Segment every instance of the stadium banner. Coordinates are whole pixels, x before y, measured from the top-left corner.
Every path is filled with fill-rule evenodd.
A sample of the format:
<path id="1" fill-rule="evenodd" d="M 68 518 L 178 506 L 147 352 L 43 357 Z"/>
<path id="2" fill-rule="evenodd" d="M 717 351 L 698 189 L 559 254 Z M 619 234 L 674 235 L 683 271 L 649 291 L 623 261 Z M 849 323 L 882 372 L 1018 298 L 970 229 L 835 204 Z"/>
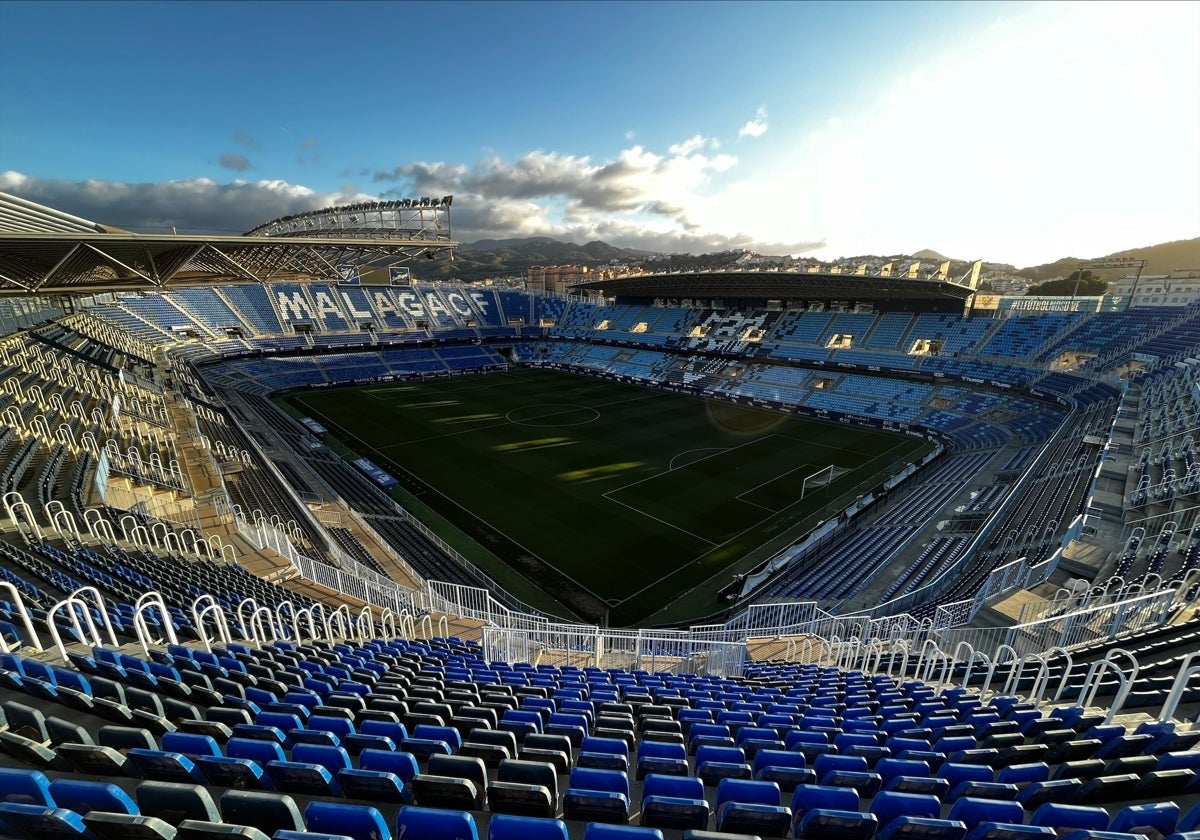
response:
<path id="1" fill-rule="evenodd" d="M 380 486 L 385 488 L 393 486 L 399 483 L 396 479 L 369 460 L 365 458 L 356 458 L 352 463 Z"/>
<path id="2" fill-rule="evenodd" d="M 338 278 L 338 286 L 357 286 L 361 285 L 361 275 L 357 265 L 349 264 L 342 264 L 337 266 Z"/>
<path id="3" fill-rule="evenodd" d="M 996 310 L 1000 308 L 1001 296 L 993 294 L 976 294 L 971 308 L 979 310 Z"/>
<path id="4" fill-rule="evenodd" d="M 408 286 L 412 285 L 411 269 L 406 266 L 391 266 L 389 270 L 390 285 L 395 286 Z"/>

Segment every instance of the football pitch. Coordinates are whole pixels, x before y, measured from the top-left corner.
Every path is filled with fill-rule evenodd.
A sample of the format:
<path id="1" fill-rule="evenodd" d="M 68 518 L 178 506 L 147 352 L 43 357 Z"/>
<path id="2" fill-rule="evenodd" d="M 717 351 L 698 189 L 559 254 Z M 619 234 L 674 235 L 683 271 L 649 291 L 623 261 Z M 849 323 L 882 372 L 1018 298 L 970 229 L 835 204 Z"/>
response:
<path id="1" fill-rule="evenodd" d="M 321 422 L 344 444 L 402 480 L 405 489 L 541 589 L 585 619 L 625 624 L 648 619 L 690 591 L 707 585 L 713 595 L 700 612 L 718 610 L 717 593 L 748 553 L 770 543 L 798 539 L 832 510 L 921 455 L 928 445 L 919 439 L 549 370 L 515 370 L 350 389 L 302 392 L 286 397 L 296 410 Z M 832 463 L 836 478 L 803 494 L 804 479 Z"/>

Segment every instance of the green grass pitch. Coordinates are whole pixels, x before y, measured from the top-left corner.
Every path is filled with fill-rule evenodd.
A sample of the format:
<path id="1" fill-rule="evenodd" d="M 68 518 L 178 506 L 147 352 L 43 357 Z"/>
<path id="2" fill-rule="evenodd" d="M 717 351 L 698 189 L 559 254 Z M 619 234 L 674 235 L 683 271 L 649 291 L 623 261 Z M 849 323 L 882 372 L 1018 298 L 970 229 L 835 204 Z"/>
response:
<path id="1" fill-rule="evenodd" d="M 713 593 L 730 579 L 725 570 L 770 540 L 802 535 L 827 513 L 826 506 L 848 492 L 863 492 L 924 450 L 926 444 L 914 438 L 548 370 L 516 369 L 509 371 L 351 389 L 303 392 L 287 398 L 296 409 L 326 425 L 347 445 L 405 481 L 430 506 L 585 619 L 596 620 L 607 614 L 614 624 L 641 621 L 707 581 Z M 847 472 L 801 499 L 802 480 L 830 463 Z"/>

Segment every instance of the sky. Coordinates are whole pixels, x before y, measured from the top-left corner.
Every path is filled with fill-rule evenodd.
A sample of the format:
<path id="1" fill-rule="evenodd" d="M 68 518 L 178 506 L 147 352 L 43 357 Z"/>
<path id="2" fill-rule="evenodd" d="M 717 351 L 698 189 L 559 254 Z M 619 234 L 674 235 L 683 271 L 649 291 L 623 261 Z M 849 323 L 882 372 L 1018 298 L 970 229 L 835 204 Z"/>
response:
<path id="1" fill-rule="evenodd" d="M 457 241 L 541 235 L 649 250 L 698 253 L 738 248 L 825 258 L 934 250 L 948 256 L 1029 266 L 1065 257 L 1091 258 L 1134 247 L 1200 236 L 1200 2 L 659 2 L 150 2 L 28 3 L 0 2 L 0 190 L 135 232 L 241 233 L 280 215 L 356 201 L 453 194 L 452 226 Z"/>

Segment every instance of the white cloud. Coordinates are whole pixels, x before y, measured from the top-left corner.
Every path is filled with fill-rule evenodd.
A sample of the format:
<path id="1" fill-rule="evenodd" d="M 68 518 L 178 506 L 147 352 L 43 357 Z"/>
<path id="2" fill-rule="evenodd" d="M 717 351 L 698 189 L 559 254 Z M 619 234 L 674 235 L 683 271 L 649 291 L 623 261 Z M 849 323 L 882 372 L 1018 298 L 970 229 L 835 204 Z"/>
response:
<path id="1" fill-rule="evenodd" d="M 9 171 L 0 173 L 0 190 L 98 222 L 139 232 L 160 233 L 175 228 L 182 232 L 201 233 L 242 233 L 274 218 L 311 209 L 370 199 L 358 193 L 318 193 L 307 187 L 276 180 L 251 182 L 238 180 L 223 185 L 204 178 L 155 183 L 129 183 L 93 180 L 79 182 L 39 178 Z"/>
<path id="2" fill-rule="evenodd" d="M 714 142 L 698 134 L 680 143 L 677 143 L 670 146 L 668 150 L 671 155 L 686 156 L 709 146 Z"/>
<path id="3" fill-rule="evenodd" d="M 746 136 L 755 138 L 762 136 L 768 129 L 767 116 L 765 107 L 758 107 L 755 118 L 746 122 L 744 126 L 739 130 L 739 138 Z"/>
<path id="4" fill-rule="evenodd" d="M 722 197 L 729 188 L 726 182 L 740 162 L 736 156 L 718 151 L 716 139 L 699 135 L 668 145 L 665 155 L 636 143 L 606 162 L 548 151 L 533 151 L 512 162 L 493 156 L 470 166 L 447 162 L 418 162 L 375 173 L 377 184 L 392 184 L 384 195 L 455 194 L 455 234 L 462 240 L 536 234 L 584 241 L 599 238 L 632 247 L 658 247 L 673 242 L 686 250 L 700 251 L 752 245 L 755 236 L 730 232 L 725 228 L 732 216 Z M 801 236 L 782 247 L 791 252 L 812 248 L 813 242 Z"/>

